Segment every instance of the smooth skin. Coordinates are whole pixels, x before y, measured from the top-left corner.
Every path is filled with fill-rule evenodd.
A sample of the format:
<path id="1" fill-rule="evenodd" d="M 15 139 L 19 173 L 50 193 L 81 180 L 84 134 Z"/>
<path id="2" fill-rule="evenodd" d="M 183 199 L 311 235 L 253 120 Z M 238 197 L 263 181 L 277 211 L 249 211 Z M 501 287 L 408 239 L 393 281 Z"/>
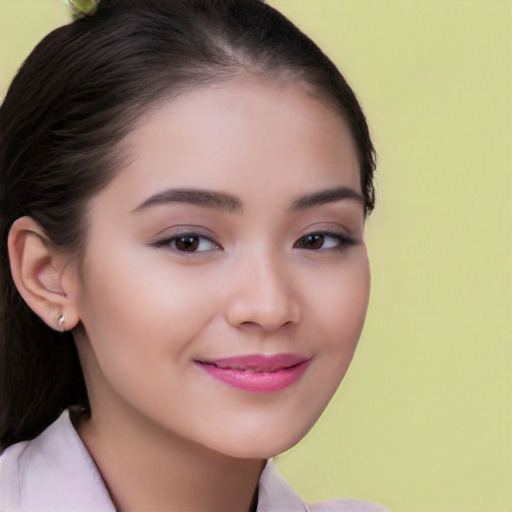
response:
<path id="1" fill-rule="evenodd" d="M 368 303 L 370 276 L 364 237 L 364 209 L 361 196 L 359 162 L 348 127 L 338 113 L 305 85 L 246 77 L 209 87 L 196 89 L 163 103 L 143 117 L 121 145 L 127 162 L 113 180 L 88 204 L 88 244 L 81 263 L 56 251 L 35 222 L 28 218 L 19 219 L 12 228 L 9 240 L 14 279 L 26 301 L 53 328 L 58 312 L 66 316 L 66 329 L 73 329 L 89 393 L 92 414 L 75 425 L 104 477 L 118 510 L 170 510 L 249 511 L 265 460 L 292 447 L 308 432 L 328 404 L 348 368 L 362 329 Z M 301 355 L 311 361 L 301 379 L 284 389 L 266 394 L 242 390 L 215 379 L 200 368 L 198 361 L 253 354 L 275 355 L 284 353 Z"/>

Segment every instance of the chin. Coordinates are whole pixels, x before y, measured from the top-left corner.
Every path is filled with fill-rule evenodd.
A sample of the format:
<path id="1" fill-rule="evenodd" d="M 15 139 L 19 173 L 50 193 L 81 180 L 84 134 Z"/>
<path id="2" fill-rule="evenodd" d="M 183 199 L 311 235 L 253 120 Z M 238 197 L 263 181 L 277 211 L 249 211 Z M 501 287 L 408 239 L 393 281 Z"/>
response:
<path id="1" fill-rule="evenodd" d="M 231 446 L 226 450 L 222 450 L 222 453 L 230 457 L 241 459 L 264 459 L 266 460 L 281 454 L 293 447 L 301 440 L 297 439 L 294 443 L 286 443 L 263 446 L 257 446 L 249 444 L 245 446 Z"/>
<path id="2" fill-rule="evenodd" d="M 285 452 L 293 447 L 297 444 L 305 437 L 316 421 L 304 428 L 299 430 L 291 430 L 284 432 L 280 428 L 267 429 L 263 432 L 246 432 L 244 434 L 229 432 L 229 438 L 224 440 L 222 446 L 218 445 L 212 448 L 230 457 L 252 459 L 269 459 Z"/>

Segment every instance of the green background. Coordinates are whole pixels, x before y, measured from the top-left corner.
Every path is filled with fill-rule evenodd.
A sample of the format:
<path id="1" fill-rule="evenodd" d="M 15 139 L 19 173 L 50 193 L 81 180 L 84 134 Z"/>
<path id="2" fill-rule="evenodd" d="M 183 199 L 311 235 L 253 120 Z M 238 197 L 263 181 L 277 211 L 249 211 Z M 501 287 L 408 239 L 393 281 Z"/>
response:
<path id="1" fill-rule="evenodd" d="M 342 496 L 365 498 L 380 502 L 395 512 L 512 512 L 512 297 L 511 69 L 512 3 L 505 0 L 456 1 L 404 0 L 276 0 L 270 1 L 297 23 L 335 60 L 357 92 L 369 120 L 379 156 L 377 209 L 368 221 L 367 236 L 373 268 L 373 290 L 367 324 L 356 357 L 342 388 L 314 430 L 300 445 L 277 459 L 282 471 L 304 497 L 313 501 Z M 0 95 L 4 95 L 11 76 L 35 43 L 52 28 L 68 21 L 68 14 L 61 0 L 0 0 Z"/>

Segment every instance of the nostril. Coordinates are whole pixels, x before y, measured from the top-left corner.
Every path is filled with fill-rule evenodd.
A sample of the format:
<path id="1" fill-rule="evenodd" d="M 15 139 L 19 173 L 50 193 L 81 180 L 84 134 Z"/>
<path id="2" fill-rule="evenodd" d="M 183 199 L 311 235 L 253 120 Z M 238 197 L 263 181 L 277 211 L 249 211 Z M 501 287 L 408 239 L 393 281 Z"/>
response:
<path id="1" fill-rule="evenodd" d="M 248 330 L 259 329 L 266 331 L 276 331 L 285 328 L 287 329 L 295 324 L 295 321 L 291 320 L 282 321 L 278 318 L 272 319 L 265 318 L 267 319 L 260 319 L 259 321 L 251 320 L 244 321 L 239 323 L 238 327 Z"/>
<path id="2" fill-rule="evenodd" d="M 244 321 L 243 323 L 242 321 L 240 325 L 245 326 L 250 328 L 251 327 L 256 327 L 258 326 L 257 322 L 251 321 Z"/>

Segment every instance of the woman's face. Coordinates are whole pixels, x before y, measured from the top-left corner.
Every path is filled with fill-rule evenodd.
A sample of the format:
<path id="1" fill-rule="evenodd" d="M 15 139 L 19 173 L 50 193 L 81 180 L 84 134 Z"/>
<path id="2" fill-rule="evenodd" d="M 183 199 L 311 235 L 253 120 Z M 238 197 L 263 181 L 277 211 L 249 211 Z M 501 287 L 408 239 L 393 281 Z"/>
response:
<path id="1" fill-rule="evenodd" d="M 82 323 L 75 333 L 94 414 L 105 407 L 125 425 L 145 422 L 179 437 L 232 456 L 265 458 L 284 451 L 300 440 L 317 420 L 337 388 L 351 361 L 365 319 L 370 283 L 366 246 L 363 239 L 364 213 L 357 156 L 349 130 L 341 118 L 301 86 L 240 80 L 188 92 L 148 114 L 124 142 L 129 162 L 90 203 L 88 244 L 74 290 L 75 306 Z"/>

